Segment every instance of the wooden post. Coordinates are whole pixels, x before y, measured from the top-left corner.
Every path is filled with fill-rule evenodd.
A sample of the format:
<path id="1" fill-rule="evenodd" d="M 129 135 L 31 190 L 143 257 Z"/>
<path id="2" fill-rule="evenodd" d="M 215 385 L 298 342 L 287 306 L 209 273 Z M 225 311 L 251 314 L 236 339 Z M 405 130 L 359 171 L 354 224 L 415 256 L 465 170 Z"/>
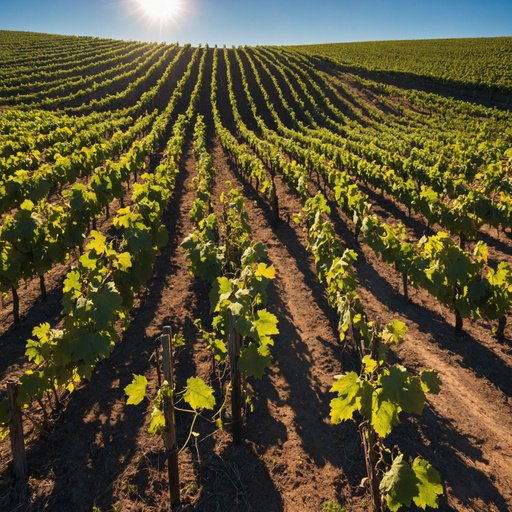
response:
<path id="1" fill-rule="evenodd" d="M 170 494 L 170 502 L 171 510 L 180 504 L 180 492 L 179 477 L 178 454 L 174 409 L 174 403 L 172 398 L 164 395 L 164 415 L 165 419 L 164 442 L 167 451 L 169 484 Z M 173 368 L 171 338 L 171 327 L 167 326 L 163 329 L 164 334 L 160 337 L 163 353 L 163 374 L 171 389 L 173 388 Z"/>
<path id="2" fill-rule="evenodd" d="M 272 206 L 274 218 L 274 221 L 277 222 L 279 221 L 279 201 L 276 189 L 275 184 L 274 174 L 272 172 L 271 176 L 272 188 L 273 192 L 272 199 Z"/>
<path id="3" fill-rule="evenodd" d="M 162 385 L 162 379 L 160 361 L 160 354 L 159 350 L 160 342 L 160 338 L 159 336 L 156 340 L 155 349 L 154 351 L 155 363 L 157 373 L 157 377 L 158 387 L 160 388 Z"/>
<path id="4" fill-rule="evenodd" d="M 351 336 L 354 347 L 357 351 L 362 365 L 362 360 L 365 355 L 365 349 L 363 340 L 359 331 L 354 325 L 351 321 L 350 326 Z"/>
<path id="5" fill-rule="evenodd" d="M 19 299 L 18 295 L 17 290 L 13 285 L 11 289 L 13 301 L 13 320 L 16 325 L 19 321 L 20 319 L 19 312 Z"/>
<path id="6" fill-rule="evenodd" d="M 373 512 L 382 512 L 383 508 L 380 493 L 379 484 L 379 480 L 376 467 L 378 460 L 375 448 L 375 433 L 371 424 L 366 423 L 360 426 L 360 433 L 363 444 L 365 455 L 365 461 L 368 479 L 372 500 L 372 508 Z"/>
<path id="7" fill-rule="evenodd" d="M 40 284 L 40 288 L 41 298 L 43 302 L 46 302 L 47 300 L 47 294 L 45 282 L 44 274 L 40 276 L 39 275 Z"/>
<path id="8" fill-rule="evenodd" d="M 11 379 L 7 381 L 7 395 L 8 399 L 10 439 L 13 462 L 13 469 L 17 485 L 21 488 L 26 485 L 28 478 L 27 462 L 24 441 L 23 425 L 22 421 L 21 412 L 17 402 L 18 389 L 19 384 Z"/>
<path id="9" fill-rule="evenodd" d="M 496 337 L 501 340 L 505 339 L 505 330 L 507 319 L 506 315 L 503 315 L 498 321 L 498 326 L 496 334 Z"/>
<path id="10" fill-rule="evenodd" d="M 241 414 L 242 410 L 241 397 L 241 382 L 240 373 L 238 369 L 238 363 L 240 351 L 240 335 L 236 332 L 235 325 L 235 317 L 230 313 L 229 320 L 229 329 L 228 350 L 230 362 L 231 386 L 231 397 L 232 427 L 233 444 L 241 444 L 242 440 L 241 432 L 242 424 L 242 419 Z"/>
<path id="11" fill-rule="evenodd" d="M 370 488 L 372 496 L 373 507 L 375 512 L 382 512 L 383 510 L 382 502 L 380 494 L 379 479 L 377 470 L 378 456 L 376 449 L 376 434 L 371 423 L 365 422 L 363 429 L 363 442 L 365 450 L 366 465 Z M 376 333 L 381 330 L 379 325 L 376 325 L 376 331 L 373 335 L 371 349 L 371 356 L 374 360 L 378 360 L 378 356 L 380 341 L 379 335 Z"/>
<path id="12" fill-rule="evenodd" d="M 408 293 L 408 277 L 406 271 L 402 272 L 403 293 L 405 299 L 407 299 L 409 298 Z"/>
<path id="13" fill-rule="evenodd" d="M 456 335 L 458 335 L 462 334 L 463 330 L 463 320 L 462 316 L 457 308 L 455 304 L 457 294 L 459 290 L 459 286 L 455 284 L 453 294 L 453 304 L 455 316 L 455 326 L 454 330 Z"/>

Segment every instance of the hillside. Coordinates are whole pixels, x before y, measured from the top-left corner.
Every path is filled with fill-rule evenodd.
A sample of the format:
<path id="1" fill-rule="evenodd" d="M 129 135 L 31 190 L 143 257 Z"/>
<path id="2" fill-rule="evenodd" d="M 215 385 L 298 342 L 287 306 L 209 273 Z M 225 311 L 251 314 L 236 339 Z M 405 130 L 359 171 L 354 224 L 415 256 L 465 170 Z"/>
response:
<path id="1" fill-rule="evenodd" d="M 53 511 L 168 511 L 167 460 L 161 434 L 164 401 L 177 398 L 176 423 L 183 510 L 210 511 L 364 512 L 382 499 L 381 510 L 421 510 L 504 512 L 512 508 L 512 324 L 512 116 L 507 98 L 512 72 L 512 39 L 393 42 L 287 47 L 215 48 L 0 31 L 0 510 Z M 15 485 L 10 443 L 15 413 L 5 394 L 10 380 L 16 381 L 28 463 L 28 490 Z M 169 393 L 161 373 L 160 336 L 167 325 L 173 332 L 175 393 Z M 372 445 L 374 474 L 369 481 L 364 449 Z M 393 73 L 419 74 L 428 81 L 402 80 Z M 473 93 L 474 84 L 491 86 L 483 95 Z M 439 80 L 450 83 L 446 93 L 439 94 Z"/>
<path id="2" fill-rule="evenodd" d="M 289 47 L 311 56 L 318 56 L 330 59 L 342 65 L 372 71 L 404 73 L 451 83 L 470 88 L 479 87 L 487 89 L 504 89 L 512 92 L 512 37 L 496 38 L 449 39 L 386 41 L 310 45 Z"/>

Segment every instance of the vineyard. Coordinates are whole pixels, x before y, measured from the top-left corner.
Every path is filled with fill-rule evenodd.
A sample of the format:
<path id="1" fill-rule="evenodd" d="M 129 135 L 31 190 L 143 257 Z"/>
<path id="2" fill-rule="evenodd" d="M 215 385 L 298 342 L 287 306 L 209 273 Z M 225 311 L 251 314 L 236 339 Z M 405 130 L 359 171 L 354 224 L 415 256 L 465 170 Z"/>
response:
<path id="1" fill-rule="evenodd" d="M 512 38 L 367 43 L 292 47 L 201 47 L 0 31 L 0 510 L 150 511 L 172 510 L 345 512 L 415 510 L 503 512 L 512 509 L 512 304 Z"/>

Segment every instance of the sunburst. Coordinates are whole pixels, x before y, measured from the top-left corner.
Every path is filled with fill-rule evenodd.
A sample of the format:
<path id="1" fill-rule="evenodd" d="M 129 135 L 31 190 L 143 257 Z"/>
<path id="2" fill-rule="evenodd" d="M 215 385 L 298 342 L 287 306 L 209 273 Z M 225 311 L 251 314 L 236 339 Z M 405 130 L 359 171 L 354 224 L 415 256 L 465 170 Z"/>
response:
<path id="1" fill-rule="evenodd" d="M 165 24 L 169 22 L 175 21 L 184 10 L 184 4 L 183 0 L 133 0 L 137 11 L 141 12 L 150 22 L 155 23 Z"/>

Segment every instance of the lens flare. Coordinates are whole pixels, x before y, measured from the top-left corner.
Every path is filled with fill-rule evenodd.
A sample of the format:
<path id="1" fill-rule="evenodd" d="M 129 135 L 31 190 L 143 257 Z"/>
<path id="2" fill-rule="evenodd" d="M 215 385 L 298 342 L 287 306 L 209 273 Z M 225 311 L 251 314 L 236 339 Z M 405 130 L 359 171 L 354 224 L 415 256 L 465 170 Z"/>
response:
<path id="1" fill-rule="evenodd" d="M 176 19 L 183 9 L 183 0 L 136 0 L 137 10 L 141 12 L 152 22 L 160 23 L 162 24 Z"/>

